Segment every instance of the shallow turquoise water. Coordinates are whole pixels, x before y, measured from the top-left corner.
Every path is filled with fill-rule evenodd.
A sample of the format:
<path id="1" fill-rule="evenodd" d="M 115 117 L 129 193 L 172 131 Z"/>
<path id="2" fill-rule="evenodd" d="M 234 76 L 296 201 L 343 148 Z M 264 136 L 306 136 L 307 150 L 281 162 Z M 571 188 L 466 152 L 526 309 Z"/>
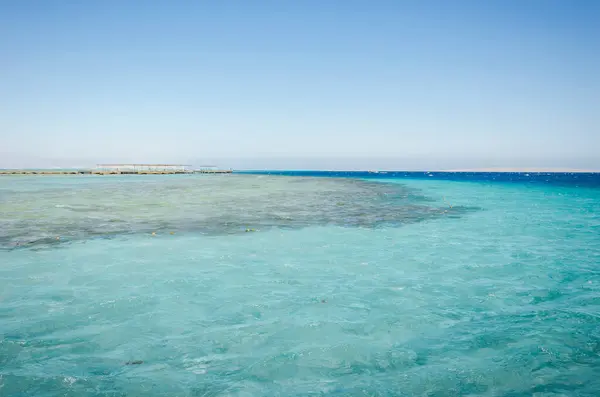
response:
<path id="1" fill-rule="evenodd" d="M 459 396 L 595 395 L 600 388 L 600 190 L 565 186 L 389 179 L 382 182 L 332 178 L 302 178 L 251 175 L 224 177 L 9 177 L 0 179 L 0 396 L 391 396 L 398 395 Z"/>

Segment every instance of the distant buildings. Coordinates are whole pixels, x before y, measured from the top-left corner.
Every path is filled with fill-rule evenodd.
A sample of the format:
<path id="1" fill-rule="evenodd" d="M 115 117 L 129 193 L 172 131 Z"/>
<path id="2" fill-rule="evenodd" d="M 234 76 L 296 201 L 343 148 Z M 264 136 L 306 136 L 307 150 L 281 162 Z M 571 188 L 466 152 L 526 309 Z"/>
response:
<path id="1" fill-rule="evenodd" d="M 134 173 L 143 172 L 192 172 L 191 165 L 177 164 L 99 164 L 95 167 L 97 171 L 110 172 L 118 172 L 125 173 L 130 172 Z"/>

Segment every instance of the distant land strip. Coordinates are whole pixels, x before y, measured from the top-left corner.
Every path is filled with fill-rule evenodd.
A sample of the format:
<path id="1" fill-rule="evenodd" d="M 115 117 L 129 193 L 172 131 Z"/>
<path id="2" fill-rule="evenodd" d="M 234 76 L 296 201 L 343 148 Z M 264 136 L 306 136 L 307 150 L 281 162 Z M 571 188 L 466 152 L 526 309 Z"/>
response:
<path id="1" fill-rule="evenodd" d="M 54 171 L 50 170 L 46 171 L 20 170 L 0 170 L 0 175 L 160 175 L 183 174 L 228 174 L 232 173 L 232 170 L 211 170 L 169 171 L 119 171 L 83 170 L 79 171 L 75 170 L 58 170 Z"/>
<path id="2" fill-rule="evenodd" d="M 501 167 L 497 168 L 484 168 L 462 169 L 443 170 L 431 171 L 434 172 L 483 172 L 490 173 L 488 172 L 509 173 L 524 173 L 528 172 L 537 173 L 600 173 L 600 170 L 584 169 L 555 168 L 522 168 L 518 167 L 512 168 Z"/>

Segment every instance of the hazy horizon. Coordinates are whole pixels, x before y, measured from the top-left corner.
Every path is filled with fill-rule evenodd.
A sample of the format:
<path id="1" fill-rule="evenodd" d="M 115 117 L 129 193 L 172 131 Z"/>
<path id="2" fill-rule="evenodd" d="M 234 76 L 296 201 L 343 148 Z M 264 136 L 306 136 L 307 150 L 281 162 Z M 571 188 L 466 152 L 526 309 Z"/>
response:
<path id="1" fill-rule="evenodd" d="M 566 159 L 559 161 L 552 159 L 526 158 L 515 158 L 508 160 L 489 158 L 466 159 L 454 158 L 439 158 L 435 159 L 414 157 L 410 158 L 377 157 L 373 158 L 365 157 L 265 157 L 227 158 L 206 157 L 193 159 L 163 158 L 148 159 L 130 158 L 62 159 L 32 158 L 20 159 L 16 158 L 12 161 L 0 161 L 0 169 L 53 168 L 93 168 L 96 164 L 107 163 L 132 163 L 141 164 L 155 163 L 186 164 L 196 167 L 203 165 L 213 165 L 224 169 L 247 170 L 387 170 L 410 171 L 429 171 L 485 169 L 528 169 L 585 170 L 600 171 L 600 166 L 594 166 L 592 159 Z M 9 156 L 2 156 L 3 160 L 8 160 Z"/>
<path id="2" fill-rule="evenodd" d="M 135 1 L 71 2 L 26 0 L 0 3 L 0 48 L 6 60 L 0 64 L 0 168 L 86 167 L 101 162 L 142 162 L 213 163 L 235 169 L 442 169 L 508 167 L 541 167 L 600 169 L 600 114 L 597 110 L 600 99 L 600 1 L 437 1 L 319 2 L 310 0 L 296 3 L 250 2 L 139 2 Z"/>

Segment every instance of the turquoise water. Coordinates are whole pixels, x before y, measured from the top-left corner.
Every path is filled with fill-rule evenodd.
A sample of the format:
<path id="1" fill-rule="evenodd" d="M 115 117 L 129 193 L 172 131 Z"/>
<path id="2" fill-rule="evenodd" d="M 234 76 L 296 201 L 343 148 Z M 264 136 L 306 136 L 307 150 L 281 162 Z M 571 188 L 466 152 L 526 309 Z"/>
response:
<path id="1" fill-rule="evenodd" d="M 5 177 L 0 179 L 0 396 L 480 396 L 593 396 L 600 388 L 600 189 L 563 184 L 502 183 L 488 180 L 456 181 L 435 178 L 401 179 L 310 178 L 282 176 L 233 175 L 229 176 Z"/>

